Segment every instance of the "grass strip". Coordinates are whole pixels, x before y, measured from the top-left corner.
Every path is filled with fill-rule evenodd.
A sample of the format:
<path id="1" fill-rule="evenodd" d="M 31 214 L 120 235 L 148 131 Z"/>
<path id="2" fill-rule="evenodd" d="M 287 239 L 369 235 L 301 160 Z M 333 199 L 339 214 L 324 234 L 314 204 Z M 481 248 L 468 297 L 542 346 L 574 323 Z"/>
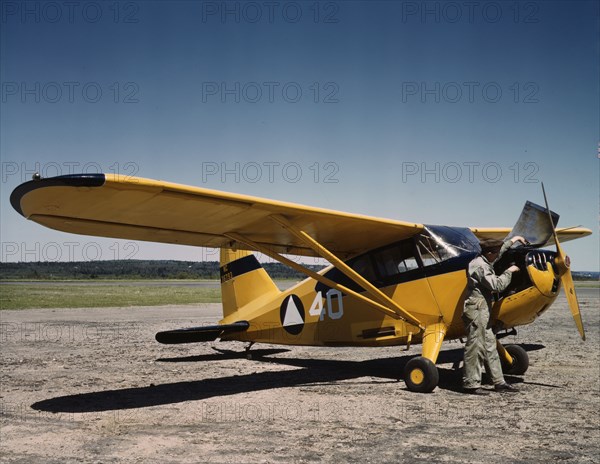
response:
<path id="1" fill-rule="evenodd" d="M 148 286 L 124 285 L 76 285 L 72 284 L 63 286 L 38 284 L 26 285 L 16 285 L 6 284 L 0 286 L 0 309 L 7 310 L 13 310 L 37 308 L 102 307 L 145 306 L 177 304 L 219 303 L 221 299 L 220 288 L 159 285 Z"/>

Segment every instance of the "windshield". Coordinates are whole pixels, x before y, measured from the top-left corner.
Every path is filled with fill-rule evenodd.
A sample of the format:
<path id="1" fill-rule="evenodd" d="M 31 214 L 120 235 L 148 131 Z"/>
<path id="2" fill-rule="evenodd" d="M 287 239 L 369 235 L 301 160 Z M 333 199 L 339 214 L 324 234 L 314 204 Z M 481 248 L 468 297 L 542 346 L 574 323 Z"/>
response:
<path id="1" fill-rule="evenodd" d="M 480 252 L 479 242 L 473 233 L 468 228 L 455 228 L 443 226 L 425 226 L 424 231 L 417 236 L 417 246 L 424 266 L 433 265 L 451 259 Z"/>

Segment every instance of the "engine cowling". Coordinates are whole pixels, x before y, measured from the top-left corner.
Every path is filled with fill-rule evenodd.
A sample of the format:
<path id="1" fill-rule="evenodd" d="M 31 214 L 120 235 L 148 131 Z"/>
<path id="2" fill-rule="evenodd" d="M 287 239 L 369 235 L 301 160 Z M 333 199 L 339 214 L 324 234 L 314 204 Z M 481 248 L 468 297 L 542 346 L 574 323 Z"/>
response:
<path id="1" fill-rule="evenodd" d="M 532 283 L 545 296 L 552 297 L 556 296 L 560 288 L 560 278 L 558 271 L 555 267 L 555 261 L 556 253 L 546 250 L 535 250 L 527 253 L 525 261 L 528 274 Z"/>

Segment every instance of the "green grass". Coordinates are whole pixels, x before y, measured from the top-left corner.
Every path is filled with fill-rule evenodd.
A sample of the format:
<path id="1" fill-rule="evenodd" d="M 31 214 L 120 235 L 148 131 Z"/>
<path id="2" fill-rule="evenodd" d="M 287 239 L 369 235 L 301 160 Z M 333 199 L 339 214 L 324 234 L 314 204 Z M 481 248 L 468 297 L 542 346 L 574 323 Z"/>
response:
<path id="1" fill-rule="evenodd" d="M 102 307 L 145 306 L 176 304 L 220 303 L 221 299 L 220 287 L 200 287 L 174 286 L 167 283 L 163 285 L 137 285 L 133 284 L 121 285 L 115 281 L 100 285 L 96 284 L 76 283 L 72 281 L 62 286 L 56 283 L 47 285 L 42 282 L 34 284 L 6 284 L 0 285 L 0 309 L 13 310 L 36 308 Z M 598 281 L 575 281 L 575 286 L 596 288 L 600 286 Z"/>
<path id="2" fill-rule="evenodd" d="M 576 288 L 580 287 L 591 288 L 599 288 L 600 286 L 600 282 L 598 281 L 574 281 L 574 284 Z"/>
<path id="3" fill-rule="evenodd" d="M 171 286 L 167 284 L 158 286 L 126 285 L 100 285 L 70 284 L 63 286 L 55 285 L 45 285 L 41 283 L 30 285 L 16 285 L 6 284 L 0 286 L 0 309 L 13 310 L 35 308 L 101 307 L 144 306 L 175 304 L 217 303 L 221 301 L 220 288 L 202 287 Z"/>

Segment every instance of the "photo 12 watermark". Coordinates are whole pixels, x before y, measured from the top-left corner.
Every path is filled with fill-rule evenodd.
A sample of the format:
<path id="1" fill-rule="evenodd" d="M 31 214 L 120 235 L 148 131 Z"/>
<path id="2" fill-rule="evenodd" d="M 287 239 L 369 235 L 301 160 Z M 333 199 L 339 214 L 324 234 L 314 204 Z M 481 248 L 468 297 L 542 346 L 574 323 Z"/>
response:
<path id="1" fill-rule="evenodd" d="M 3 104 L 13 103 L 30 104 L 53 104 L 62 103 L 75 104 L 80 103 L 95 104 L 103 101 L 118 104 L 132 104 L 140 102 L 140 87 L 138 83 L 131 81 L 122 82 L 118 81 L 103 83 L 92 81 L 83 82 L 79 81 L 36 81 L 32 82 L 20 81 L 3 81 L 1 87 L 1 100 Z"/>
<path id="2" fill-rule="evenodd" d="M 401 83 L 401 103 L 453 103 L 497 103 L 505 101 L 517 104 L 531 104 L 540 102 L 540 85 L 534 81 L 520 82 L 516 81 L 506 84 L 493 81 L 482 82 L 469 80 L 460 82 L 454 81 L 445 82 L 437 81 L 432 82 L 416 81 L 405 81 Z"/>
<path id="3" fill-rule="evenodd" d="M 0 322 L 0 340 L 3 344 L 11 342 L 16 343 L 43 343 L 47 342 L 64 344 L 88 341 L 106 342 L 130 339 L 133 335 L 142 334 L 140 325 L 129 321 L 124 322 L 97 322 L 93 323 L 59 322 L 46 323 L 36 322 Z"/>
<path id="4" fill-rule="evenodd" d="M 473 183 L 482 182 L 495 184 L 503 180 L 515 183 L 539 183 L 538 174 L 540 170 L 539 164 L 530 161 L 524 162 L 515 162 L 509 165 L 493 162 L 466 161 L 458 162 L 453 161 L 441 162 L 428 162 L 406 161 L 401 163 L 401 179 L 403 183 L 448 183 L 455 184 L 461 182 Z"/>
<path id="5" fill-rule="evenodd" d="M 336 401 L 321 401 L 295 402 L 273 401 L 260 402 L 232 401 L 205 401 L 199 404 L 190 421 L 208 423 L 271 422 L 298 423 L 307 422 L 338 423 L 348 423 L 359 424 L 369 417 L 369 423 L 381 421 L 389 422 L 390 420 L 406 425 L 412 425 L 425 423 L 452 424 L 459 422 L 483 420 L 488 414 L 486 406 L 479 404 L 452 404 L 445 402 L 437 402 L 421 405 L 398 403 L 390 404 L 388 408 L 380 411 L 373 411 L 368 402 Z M 519 410 L 515 410 L 508 420 L 514 427 L 524 422 Z"/>
<path id="6" fill-rule="evenodd" d="M 144 416 L 139 409 L 98 410 L 94 412 L 93 407 L 88 410 L 83 405 L 80 412 L 64 411 L 51 411 L 47 409 L 43 409 L 38 405 L 38 409 L 34 408 L 36 404 L 0 400 L 0 416 L 9 423 L 32 423 L 47 422 L 55 424 L 59 423 L 83 423 L 88 422 L 97 424 L 101 420 L 104 427 L 109 430 L 113 429 L 117 430 L 120 425 L 130 423 L 139 423 L 145 420 Z"/>
<path id="7" fill-rule="evenodd" d="M 291 1 L 287 2 L 271 1 L 201 1 L 201 20 L 203 24 L 210 23 L 233 24 L 269 24 L 284 23 L 295 24 L 308 22 L 318 24 L 336 24 L 340 22 L 340 11 L 342 2 L 311 0 L 313 1 Z"/>
<path id="8" fill-rule="evenodd" d="M 125 179 L 134 177 L 139 172 L 139 165 L 131 161 L 116 161 L 108 163 L 101 163 L 94 161 L 89 161 L 85 162 L 79 161 L 16 161 L 4 161 L 0 163 L 0 178 L 2 183 L 15 182 L 25 182 L 31 180 L 34 175 L 39 174 L 41 178 L 78 174 L 100 174 L 104 173 L 116 175 Z"/>
<path id="9" fill-rule="evenodd" d="M 139 244 L 133 241 L 123 242 L 116 241 L 111 243 L 88 241 L 83 242 L 77 241 L 65 241 L 61 242 L 55 241 L 44 242 L 2 241 L 0 245 L 0 256 L 3 263 L 14 262 L 87 262 L 103 260 L 126 260 L 135 259 L 139 251 Z"/>
<path id="10" fill-rule="evenodd" d="M 289 402 L 267 401 L 263 402 L 255 401 L 203 401 L 197 405 L 191 417 L 193 422 L 212 423 L 257 422 L 274 422 L 279 421 L 287 423 L 317 421 L 319 420 L 319 402 Z"/>
<path id="11" fill-rule="evenodd" d="M 55 24 L 59 25 L 84 23 L 90 24 L 105 23 L 136 24 L 140 22 L 140 3 L 128 0 L 118 1 L 53 1 L 49 0 L 35 1 L 25 0 L 21 1 L 0 1 L 0 19 L 2 24 Z"/>
<path id="12" fill-rule="evenodd" d="M 540 22 L 540 2 L 524 1 L 487 1 L 483 2 L 475 1 L 402 1 L 401 6 L 401 24 L 417 23 L 424 24 L 493 24 L 503 22 L 507 22 L 527 24 L 536 24 Z"/>
<path id="13" fill-rule="evenodd" d="M 272 161 L 225 162 L 205 161 L 201 165 L 201 180 L 203 184 L 208 182 L 235 183 L 267 183 L 271 184 L 278 183 L 298 183 L 302 181 L 313 183 L 335 184 L 339 183 L 340 166 L 336 163 L 331 161 L 320 162 L 316 161 L 310 164 L 305 164 L 293 161 L 286 162 Z"/>
<path id="14" fill-rule="evenodd" d="M 334 81 L 302 83 L 291 81 L 281 82 L 272 80 L 259 82 L 254 81 L 244 82 L 204 81 L 201 85 L 201 91 L 202 103 L 248 103 L 252 104 L 259 103 L 295 103 L 306 102 L 331 104 L 340 102 L 340 86 Z"/>

